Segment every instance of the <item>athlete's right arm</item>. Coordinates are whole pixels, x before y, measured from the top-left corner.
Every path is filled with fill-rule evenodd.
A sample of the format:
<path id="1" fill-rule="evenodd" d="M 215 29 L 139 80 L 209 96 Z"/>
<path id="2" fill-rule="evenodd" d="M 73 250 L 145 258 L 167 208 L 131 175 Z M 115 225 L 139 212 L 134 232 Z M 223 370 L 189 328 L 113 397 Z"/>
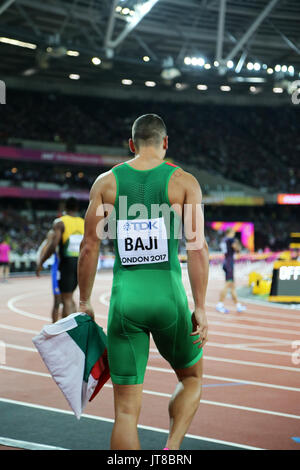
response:
<path id="1" fill-rule="evenodd" d="M 104 211 L 101 211 L 99 216 L 99 208 L 103 207 L 103 201 L 101 189 L 102 183 L 102 179 L 97 179 L 91 189 L 90 194 L 90 202 L 85 217 L 84 237 L 81 243 L 78 264 L 78 283 L 80 294 L 80 311 L 84 312 L 91 316 L 94 320 L 94 312 L 90 302 L 90 299 L 92 291 L 98 263 L 100 244 L 100 239 L 97 232 L 97 227 L 104 217 Z"/>
<path id="2" fill-rule="evenodd" d="M 208 325 L 205 308 L 205 302 L 208 279 L 209 259 L 208 245 L 205 239 L 204 230 L 204 217 L 202 207 L 202 193 L 198 180 L 188 173 L 186 177 L 184 211 L 184 223 L 185 235 L 187 242 L 187 256 L 188 272 L 195 306 L 195 310 L 192 317 L 193 325 L 193 331 L 191 335 L 200 335 L 200 338 L 193 343 L 201 342 L 199 347 L 203 347 L 207 340 L 207 335 Z"/>

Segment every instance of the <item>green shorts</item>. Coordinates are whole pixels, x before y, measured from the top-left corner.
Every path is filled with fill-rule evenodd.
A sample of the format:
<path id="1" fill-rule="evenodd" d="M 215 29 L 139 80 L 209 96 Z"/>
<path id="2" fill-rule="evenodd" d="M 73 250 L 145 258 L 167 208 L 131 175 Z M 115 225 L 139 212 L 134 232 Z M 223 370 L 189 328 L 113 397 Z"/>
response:
<path id="1" fill-rule="evenodd" d="M 169 271 L 154 271 L 148 270 L 139 272 L 131 271 L 114 277 L 110 305 L 108 323 L 108 357 L 112 382 L 116 384 L 139 384 L 143 383 L 149 352 L 149 346 L 150 332 L 160 353 L 174 369 L 181 369 L 189 367 L 196 363 L 202 356 L 203 351 L 198 344 L 192 344 L 199 336 L 189 336 L 193 328 L 187 298 L 180 277 Z"/>

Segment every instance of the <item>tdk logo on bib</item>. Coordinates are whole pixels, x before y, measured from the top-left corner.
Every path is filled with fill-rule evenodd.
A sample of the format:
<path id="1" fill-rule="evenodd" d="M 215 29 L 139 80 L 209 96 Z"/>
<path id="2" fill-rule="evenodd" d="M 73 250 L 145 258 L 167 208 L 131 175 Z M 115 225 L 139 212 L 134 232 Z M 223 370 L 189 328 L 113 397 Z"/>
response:
<path id="1" fill-rule="evenodd" d="M 118 249 L 122 265 L 130 265 L 156 263 L 168 261 L 168 244 L 166 228 L 163 217 L 154 219 L 118 220 Z"/>

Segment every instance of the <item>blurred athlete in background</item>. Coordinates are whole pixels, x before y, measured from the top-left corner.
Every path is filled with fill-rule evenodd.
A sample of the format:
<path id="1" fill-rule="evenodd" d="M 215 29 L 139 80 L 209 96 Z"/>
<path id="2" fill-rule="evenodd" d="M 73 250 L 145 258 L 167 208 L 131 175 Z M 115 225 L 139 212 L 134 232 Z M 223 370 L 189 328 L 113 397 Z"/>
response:
<path id="1" fill-rule="evenodd" d="M 241 245 L 239 241 L 235 238 L 235 231 L 231 228 L 226 230 L 225 235 L 220 245 L 222 251 L 224 255 L 223 269 L 225 273 L 225 285 L 220 294 L 219 301 L 216 307 L 216 311 L 223 313 L 229 313 L 229 311 L 224 305 L 224 301 L 226 297 L 228 290 L 230 290 L 232 298 L 235 304 L 237 312 L 242 312 L 247 308 L 239 302 L 237 296 L 234 280 L 234 254 L 241 251 Z"/>
<path id="2" fill-rule="evenodd" d="M 58 264 L 59 266 L 58 248 L 54 254 L 54 260 L 51 266 L 52 291 L 54 297 L 54 301 L 51 313 L 53 324 L 57 321 L 59 317 L 59 308 L 61 303 L 62 303 L 60 290 L 58 284 Z M 53 229 L 50 229 L 47 235 L 47 238 L 43 241 L 38 250 L 37 257 L 37 275 L 39 276 L 40 271 L 40 267 L 42 266 L 41 260 L 46 251 L 49 247 L 53 241 L 55 233 Z"/>
<path id="3" fill-rule="evenodd" d="M 59 257 L 58 280 L 58 285 L 61 295 L 61 300 L 63 304 L 63 309 L 62 316 L 65 317 L 77 311 L 76 305 L 73 298 L 73 294 L 77 286 L 77 266 L 80 247 L 84 232 L 84 219 L 77 216 L 78 204 L 76 199 L 72 197 L 66 201 L 65 211 L 64 215 L 55 220 L 52 228 L 54 233 L 50 243 L 46 247 L 37 267 L 37 276 L 41 270 L 43 264 L 58 248 Z"/>
<path id="4" fill-rule="evenodd" d="M 11 248 L 10 246 L 5 239 L 1 239 L 3 240 L 0 240 L 0 275 L 2 275 L 2 280 L 3 282 L 7 282 L 9 276 L 10 270 L 10 264 L 9 266 L 10 260 L 10 254 Z"/>

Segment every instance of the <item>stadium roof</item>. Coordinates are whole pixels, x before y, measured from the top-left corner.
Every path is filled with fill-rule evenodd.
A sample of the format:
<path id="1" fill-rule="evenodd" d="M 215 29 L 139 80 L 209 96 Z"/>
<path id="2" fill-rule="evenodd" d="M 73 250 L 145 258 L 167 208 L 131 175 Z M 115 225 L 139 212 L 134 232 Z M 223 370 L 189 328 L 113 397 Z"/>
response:
<path id="1" fill-rule="evenodd" d="M 300 79 L 300 0 L 49 0 L 45 3 L 38 0 L 4 0 L 0 9 L 0 40 L 1 78 L 13 77 L 28 81 L 32 79 L 53 84 L 79 79 L 82 84 L 101 87 L 135 87 L 139 89 L 156 85 L 156 89 L 180 91 L 191 89 L 204 93 L 217 90 L 221 93 L 226 91 L 256 95 L 263 92 L 272 94 L 274 88 L 283 88 L 292 92 L 291 83 Z"/>

